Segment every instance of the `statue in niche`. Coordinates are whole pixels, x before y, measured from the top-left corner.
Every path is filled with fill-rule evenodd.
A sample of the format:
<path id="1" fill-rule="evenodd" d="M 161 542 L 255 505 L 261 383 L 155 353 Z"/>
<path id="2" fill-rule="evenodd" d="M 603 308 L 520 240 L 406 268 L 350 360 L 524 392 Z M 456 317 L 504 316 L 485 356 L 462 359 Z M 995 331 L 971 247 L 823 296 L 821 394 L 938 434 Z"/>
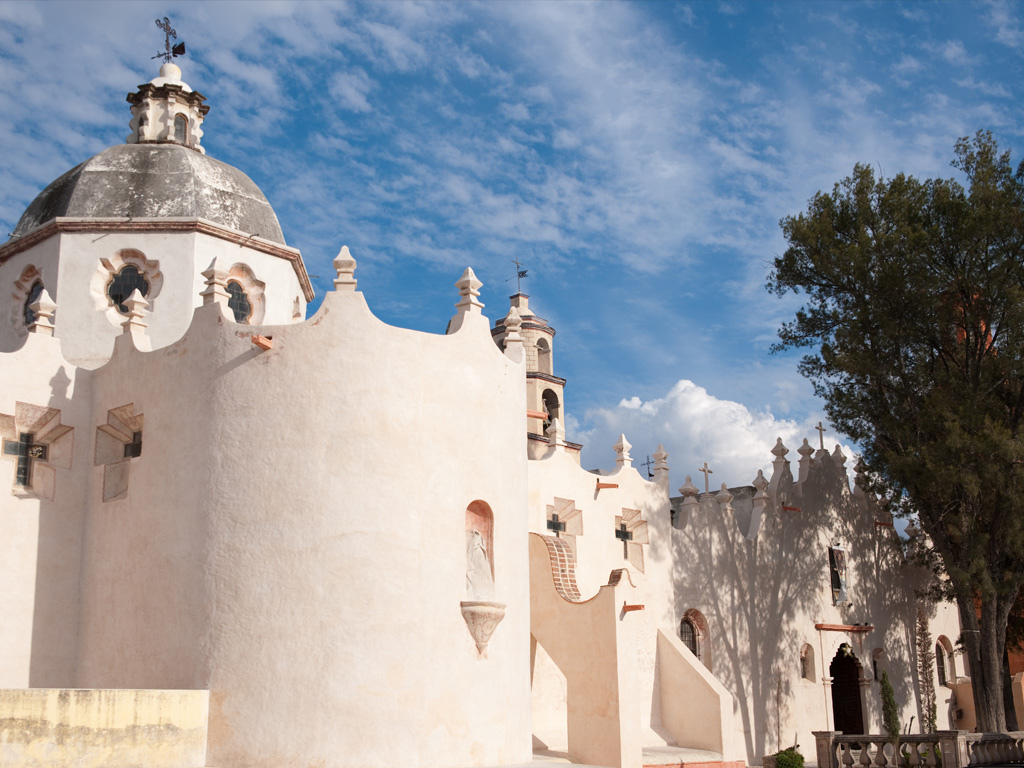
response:
<path id="1" fill-rule="evenodd" d="M 489 553 L 487 549 L 487 544 L 481 532 L 476 530 L 467 530 L 466 535 L 467 546 L 466 551 L 466 587 L 468 599 L 476 601 L 493 601 L 495 594 L 494 584 Z"/>

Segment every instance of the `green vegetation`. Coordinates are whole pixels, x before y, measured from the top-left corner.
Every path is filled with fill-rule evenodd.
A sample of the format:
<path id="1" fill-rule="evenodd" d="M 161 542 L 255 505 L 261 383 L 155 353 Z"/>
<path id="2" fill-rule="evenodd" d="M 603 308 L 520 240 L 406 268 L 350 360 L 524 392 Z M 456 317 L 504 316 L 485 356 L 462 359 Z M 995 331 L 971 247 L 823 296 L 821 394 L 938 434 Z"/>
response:
<path id="1" fill-rule="evenodd" d="M 789 247 L 775 262 L 767 287 L 779 296 L 793 292 L 805 299 L 792 321 L 782 325 L 776 349 L 809 349 L 798 367 L 812 382 L 833 425 L 861 446 L 871 489 L 880 494 L 896 514 L 915 518 L 924 533 L 914 551 L 939 574 L 932 597 L 957 601 L 973 686 L 979 728 L 986 731 L 1005 731 L 1002 667 L 1008 619 L 1024 579 L 1024 296 L 1024 164 L 1015 171 L 989 132 L 958 140 L 952 164 L 967 184 L 951 179 L 877 178 L 871 168 L 859 165 L 828 194 L 816 193 L 805 212 L 781 222 Z"/>

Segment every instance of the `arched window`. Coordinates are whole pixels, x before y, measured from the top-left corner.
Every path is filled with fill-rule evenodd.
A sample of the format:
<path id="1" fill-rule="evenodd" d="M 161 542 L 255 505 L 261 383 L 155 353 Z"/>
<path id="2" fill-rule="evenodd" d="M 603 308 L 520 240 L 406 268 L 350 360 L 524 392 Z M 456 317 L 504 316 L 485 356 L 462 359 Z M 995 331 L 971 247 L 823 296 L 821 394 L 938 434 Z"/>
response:
<path id="1" fill-rule="evenodd" d="M 32 285 L 27 294 L 23 307 L 23 314 L 26 327 L 32 325 L 36 320 L 36 313 L 30 306 L 37 301 L 42 292 L 44 287 L 41 281 L 37 280 Z"/>
<path id="2" fill-rule="evenodd" d="M 557 418 L 561 421 L 560 405 L 557 396 L 553 390 L 547 389 L 542 393 L 543 406 L 544 410 L 547 415 L 544 425 L 545 434 L 550 424 L 553 419 Z"/>
<path id="3" fill-rule="evenodd" d="M 806 642 L 802 647 L 800 653 L 800 664 L 801 678 L 805 681 L 810 682 L 814 682 L 815 670 L 815 659 L 813 647 Z"/>
<path id="4" fill-rule="evenodd" d="M 698 651 L 698 633 L 695 625 L 689 618 L 683 618 L 680 623 L 680 637 L 683 643 L 693 654 L 699 658 Z"/>
<path id="5" fill-rule="evenodd" d="M 122 267 L 112 278 L 107 288 L 107 295 L 111 302 L 121 314 L 127 314 L 127 307 L 124 303 L 137 288 L 143 297 L 148 295 L 150 288 L 150 283 L 136 266 L 129 264 Z"/>
<path id="6" fill-rule="evenodd" d="M 936 642 L 935 651 L 935 660 L 938 679 L 940 686 L 952 685 L 956 679 L 956 674 L 952 651 L 952 645 L 946 636 L 940 636 Z"/>
<path id="7" fill-rule="evenodd" d="M 175 141 L 188 145 L 188 119 L 184 114 L 179 113 L 175 115 L 174 122 L 174 129 Z"/>
<path id="8" fill-rule="evenodd" d="M 538 368 L 539 373 L 553 374 L 553 370 L 550 343 L 542 337 L 537 340 Z"/>
<path id="9" fill-rule="evenodd" d="M 872 653 L 872 666 L 873 678 L 878 682 L 881 678 L 882 674 L 885 670 L 886 655 L 884 649 L 880 648 L 875 648 Z"/>
<path id="10" fill-rule="evenodd" d="M 232 309 L 236 322 L 242 324 L 247 324 L 251 318 L 252 312 L 252 305 L 242 285 L 238 281 L 232 280 L 227 283 L 226 289 L 230 297 L 227 305 Z"/>
<path id="11" fill-rule="evenodd" d="M 691 608 L 684 613 L 679 627 L 680 637 L 683 641 L 704 665 L 708 670 L 712 670 L 711 645 L 707 621 L 699 610 Z"/>

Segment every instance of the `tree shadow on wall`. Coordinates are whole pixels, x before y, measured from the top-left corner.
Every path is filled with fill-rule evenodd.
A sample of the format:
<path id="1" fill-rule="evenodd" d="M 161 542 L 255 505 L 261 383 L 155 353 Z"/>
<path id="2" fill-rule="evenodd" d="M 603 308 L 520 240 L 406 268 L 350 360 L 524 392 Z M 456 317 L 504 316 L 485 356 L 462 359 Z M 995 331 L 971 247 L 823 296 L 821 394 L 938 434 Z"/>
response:
<path id="1" fill-rule="evenodd" d="M 748 763 L 810 737 L 808 731 L 831 728 L 832 712 L 826 712 L 824 681 L 842 633 L 816 630 L 815 623 L 876 625 L 876 630 L 846 633 L 867 677 L 872 675 L 872 650 L 876 644 L 887 652 L 889 676 L 901 680 L 905 702 L 915 696 L 912 671 L 913 594 L 902 588 L 903 559 L 891 527 L 876 526 L 877 509 L 853 498 L 841 463 L 822 451 L 811 461 L 804 483 L 794 483 L 787 463 L 772 488 L 773 496 L 758 521 L 753 485 L 733 489 L 732 511 L 720 504 L 712 494 L 701 494 L 700 505 L 687 516 L 679 513 L 682 498 L 673 499 L 675 555 L 673 569 L 676 617 L 696 608 L 707 618 L 712 672 L 734 695 L 744 735 Z M 841 542 L 848 554 L 848 601 L 854 605 L 833 606 L 828 546 Z M 860 686 L 865 727 L 878 722 L 875 683 Z M 806 678 L 801 665 L 801 648 L 809 643 L 815 655 L 814 671 Z M 814 744 L 803 743 L 803 752 L 808 755 Z"/>

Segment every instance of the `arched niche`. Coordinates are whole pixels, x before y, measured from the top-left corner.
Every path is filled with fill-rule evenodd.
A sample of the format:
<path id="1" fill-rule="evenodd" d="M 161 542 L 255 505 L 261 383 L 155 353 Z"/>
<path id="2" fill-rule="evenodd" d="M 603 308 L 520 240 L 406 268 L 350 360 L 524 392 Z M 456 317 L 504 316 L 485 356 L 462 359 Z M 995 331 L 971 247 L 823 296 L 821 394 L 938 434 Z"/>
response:
<path id="1" fill-rule="evenodd" d="M 494 600 L 494 572 L 493 538 L 494 518 L 492 508 L 483 500 L 474 500 L 466 509 L 465 519 L 466 537 L 466 586 L 467 598 L 471 600 Z"/>
<path id="2" fill-rule="evenodd" d="M 814 649 L 810 643 L 805 643 L 801 646 L 799 659 L 801 679 L 805 682 L 813 683 L 815 679 L 816 670 Z"/>

